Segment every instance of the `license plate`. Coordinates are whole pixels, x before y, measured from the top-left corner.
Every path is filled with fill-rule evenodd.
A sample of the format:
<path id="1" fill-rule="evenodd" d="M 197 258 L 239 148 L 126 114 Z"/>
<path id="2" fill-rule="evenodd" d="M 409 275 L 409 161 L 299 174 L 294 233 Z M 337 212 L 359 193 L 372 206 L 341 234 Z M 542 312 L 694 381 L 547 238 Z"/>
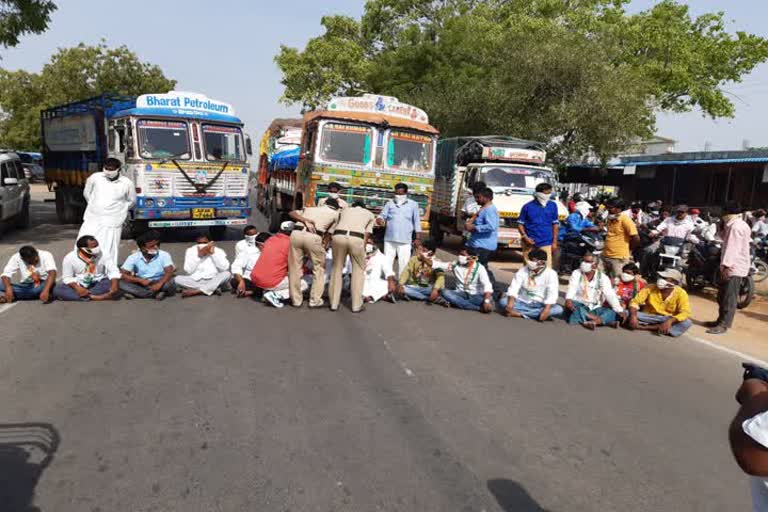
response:
<path id="1" fill-rule="evenodd" d="M 192 211 L 192 219 L 214 219 L 214 208 L 193 208 Z"/>

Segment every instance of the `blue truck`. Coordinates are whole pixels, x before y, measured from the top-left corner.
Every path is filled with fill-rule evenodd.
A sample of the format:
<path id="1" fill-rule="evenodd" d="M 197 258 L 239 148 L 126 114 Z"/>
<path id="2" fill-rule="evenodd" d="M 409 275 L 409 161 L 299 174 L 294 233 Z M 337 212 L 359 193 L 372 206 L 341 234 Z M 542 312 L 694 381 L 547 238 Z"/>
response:
<path id="1" fill-rule="evenodd" d="M 100 171 L 106 158 L 113 157 L 123 162 L 121 173 L 135 184 L 137 200 L 126 221 L 126 231 L 131 237 L 149 228 L 208 227 L 215 238 L 222 236 L 228 225 L 245 225 L 251 213 L 249 194 L 251 141 L 243 131 L 243 122 L 237 118 L 231 105 L 194 93 L 172 91 L 164 94 L 147 94 L 136 97 L 108 94 L 47 109 L 41 112 L 42 141 L 46 183 L 55 193 L 57 214 L 60 222 L 70 224 L 81 222 L 86 205 L 82 192 L 87 179 L 92 173 Z"/>

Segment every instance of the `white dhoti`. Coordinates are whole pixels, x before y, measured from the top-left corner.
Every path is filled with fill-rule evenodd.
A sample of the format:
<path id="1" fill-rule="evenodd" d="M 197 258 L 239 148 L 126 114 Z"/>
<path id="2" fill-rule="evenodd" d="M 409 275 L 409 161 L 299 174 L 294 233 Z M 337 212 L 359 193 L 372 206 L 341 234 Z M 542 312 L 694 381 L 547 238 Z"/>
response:
<path id="1" fill-rule="evenodd" d="M 82 236 L 89 235 L 95 237 L 99 244 L 102 254 L 103 261 L 111 261 L 116 266 L 118 266 L 119 248 L 121 240 L 122 227 L 111 227 L 103 224 L 97 219 L 91 219 L 83 221 L 77 237 L 79 240 Z"/>
<path id="2" fill-rule="evenodd" d="M 364 283 L 363 290 L 363 298 L 371 297 L 375 303 L 389 293 L 387 280 L 379 278 L 367 278 Z"/>
<path id="3" fill-rule="evenodd" d="M 232 277 L 230 271 L 223 271 L 210 278 L 206 279 L 195 279 L 190 276 L 179 276 L 174 279 L 177 285 L 183 288 L 200 290 L 202 292 L 206 295 L 210 296 Z"/>
<path id="4" fill-rule="evenodd" d="M 264 289 L 265 292 L 273 292 L 282 300 L 288 300 L 290 296 L 290 290 L 288 276 L 286 276 L 278 285 L 272 288 L 268 289 Z M 311 284 L 311 276 L 304 276 L 300 282 L 301 292 L 303 293 L 308 290 Z"/>

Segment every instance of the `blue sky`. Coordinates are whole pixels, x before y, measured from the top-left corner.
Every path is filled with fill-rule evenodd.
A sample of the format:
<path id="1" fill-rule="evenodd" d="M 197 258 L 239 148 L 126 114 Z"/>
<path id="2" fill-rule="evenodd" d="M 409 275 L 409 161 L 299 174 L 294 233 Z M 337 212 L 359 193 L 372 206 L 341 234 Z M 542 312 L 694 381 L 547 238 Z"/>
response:
<path id="1" fill-rule="evenodd" d="M 54 15 L 50 30 L 43 35 L 26 37 L 16 49 L 0 50 L 0 65 L 8 69 L 39 70 L 57 48 L 72 46 L 80 42 L 94 44 L 103 38 L 112 46 L 126 44 L 144 60 L 160 65 L 168 76 L 178 80 L 177 90 L 203 92 L 213 98 L 232 103 L 252 134 L 258 136 L 273 118 L 297 113 L 299 109 L 282 106 L 278 101 L 282 91 L 279 72 L 273 60 L 280 44 L 303 47 L 307 40 L 321 32 L 319 22 L 322 15 L 339 13 L 360 16 L 365 0 L 285 0 L 278 2 L 235 0 L 206 1 L 202 0 L 133 0 L 127 3 L 113 0 L 58 0 L 59 9 Z M 746 139 L 753 146 L 768 146 L 768 131 L 763 128 L 768 116 L 768 65 L 762 65 L 740 84 L 728 88 L 737 106 L 735 119 L 713 121 L 696 112 L 683 115 L 662 115 L 658 121 L 658 133 L 679 140 L 678 150 L 702 150 L 707 142 L 715 149 L 739 149 Z M 768 37 L 768 3 L 764 0 L 689 0 L 693 13 L 724 10 L 733 30 L 744 30 Z M 632 9 L 641 9 L 656 3 L 649 0 L 633 0 Z"/>

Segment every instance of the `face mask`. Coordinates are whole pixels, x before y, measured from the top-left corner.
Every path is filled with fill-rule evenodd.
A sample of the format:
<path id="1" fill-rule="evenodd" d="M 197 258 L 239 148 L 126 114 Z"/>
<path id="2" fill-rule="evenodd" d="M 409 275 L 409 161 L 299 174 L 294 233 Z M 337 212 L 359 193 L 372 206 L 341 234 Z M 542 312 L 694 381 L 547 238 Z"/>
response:
<path id="1" fill-rule="evenodd" d="M 421 259 L 426 261 L 430 261 L 432 259 L 433 255 L 433 253 L 431 252 L 422 252 L 421 255 Z"/>
<path id="2" fill-rule="evenodd" d="M 536 199 L 543 205 L 546 205 L 550 199 L 550 195 L 546 193 L 541 192 L 537 192 L 534 194 Z"/>
<path id="3" fill-rule="evenodd" d="M 592 271 L 593 267 L 593 263 L 589 262 L 582 262 L 580 265 L 580 269 L 582 273 L 589 273 Z"/>
<path id="4" fill-rule="evenodd" d="M 657 287 L 660 289 L 668 289 L 674 287 L 674 285 L 668 281 L 660 277 L 657 281 Z"/>
<path id="5" fill-rule="evenodd" d="M 618 220 L 619 218 L 619 214 L 609 214 L 608 217 L 609 220 Z"/>
<path id="6" fill-rule="evenodd" d="M 399 204 L 403 204 L 406 202 L 407 196 L 405 195 L 395 195 L 394 198 L 395 203 Z"/>
<path id="7" fill-rule="evenodd" d="M 375 251 L 376 247 L 375 246 L 371 244 L 367 244 L 365 250 L 366 248 L 366 254 L 371 254 Z"/>
<path id="8" fill-rule="evenodd" d="M 634 281 L 635 279 L 635 275 L 627 273 L 622 273 L 620 277 L 622 282 L 628 283 Z"/>
<path id="9" fill-rule="evenodd" d="M 198 249 L 203 249 L 209 246 L 208 245 L 207 243 L 201 243 L 197 244 L 197 246 Z"/>
<path id="10" fill-rule="evenodd" d="M 244 237 L 247 244 L 247 245 L 251 246 L 255 246 L 256 243 L 256 239 L 257 235 L 245 235 L 245 237 Z"/>
<path id="11" fill-rule="evenodd" d="M 468 261 L 468 256 L 464 255 L 459 255 L 457 259 L 459 265 L 463 266 L 467 265 Z"/>
<path id="12" fill-rule="evenodd" d="M 100 255 L 101 251 L 100 247 L 96 246 L 98 247 L 92 248 L 84 248 L 83 251 L 87 254 L 94 257 Z"/>
<path id="13" fill-rule="evenodd" d="M 527 264 L 528 269 L 532 271 L 535 271 L 539 269 L 540 263 L 537 261 L 528 261 Z"/>
<path id="14" fill-rule="evenodd" d="M 159 252 L 159 250 L 157 249 L 150 249 L 144 251 L 144 254 L 150 257 L 152 257 L 156 256 Z"/>
<path id="15" fill-rule="evenodd" d="M 339 193 L 329 192 L 328 195 L 328 197 L 334 199 L 338 199 L 339 197 Z"/>
<path id="16" fill-rule="evenodd" d="M 119 173 L 119 170 L 109 170 L 103 169 L 103 173 L 108 179 L 113 180 L 118 177 Z"/>

